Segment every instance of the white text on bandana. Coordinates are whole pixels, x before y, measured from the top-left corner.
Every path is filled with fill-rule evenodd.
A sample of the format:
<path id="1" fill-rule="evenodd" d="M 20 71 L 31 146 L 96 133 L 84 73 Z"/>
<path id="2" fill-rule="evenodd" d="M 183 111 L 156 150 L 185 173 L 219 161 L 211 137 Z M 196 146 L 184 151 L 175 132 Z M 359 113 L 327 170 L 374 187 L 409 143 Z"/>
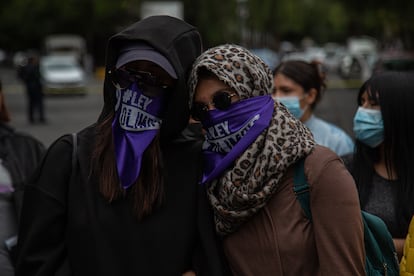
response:
<path id="1" fill-rule="evenodd" d="M 206 140 L 203 144 L 203 150 L 221 153 L 226 153 L 230 151 L 234 146 L 246 133 L 254 124 L 261 116 L 258 114 L 251 119 L 241 128 L 237 131 L 232 133 L 231 132 L 228 127 L 228 121 L 223 122 L 215 125 L 207 129 Z"/>
<path id="2" fill-rule="evenodd" d="M 158 118 L 146 112 L 148 106 L 152 103 L 152 99 L 142 94 L 140 94 L 132 90 L 128 89 L 121 94 L 123 95 L 117 95 L 119 100 L 123 101 L 120 106 L 119 123 L 121 128 L 130 131 L 139 131 L 159 129 L 162 121 Z M 118 110 L 119 107 L 119 103 L 116 105 Z"/>

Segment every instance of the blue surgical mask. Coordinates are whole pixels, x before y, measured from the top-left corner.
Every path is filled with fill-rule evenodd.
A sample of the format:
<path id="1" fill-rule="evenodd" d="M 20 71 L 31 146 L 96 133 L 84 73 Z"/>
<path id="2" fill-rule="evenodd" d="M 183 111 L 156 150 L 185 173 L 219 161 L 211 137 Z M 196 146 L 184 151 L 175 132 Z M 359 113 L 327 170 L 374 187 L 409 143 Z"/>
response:
<path id="1" fill-rule="evenodd" d="M 305 111 L 305 109 L 301 109 L 300 105 L 300 101 L 299 97 L 295 96 L 287 96 L 285 97 L 275 97 L 275 99 L 281 103 L 286 106 L 286 107 L 292 115 L 298 119 L 300 119 L 303 115 Z"/>
<path id="2" fill-rule="evenodd" d="M 360 141 L 373 149 L 382 143 L 384 139 L 384 129 L 382 115 L 380 110 L 369 109 L 361 107 L 359 107 L 355 115 L 354 120 L 354 126 L 353 128 L 356 139 Z"/>

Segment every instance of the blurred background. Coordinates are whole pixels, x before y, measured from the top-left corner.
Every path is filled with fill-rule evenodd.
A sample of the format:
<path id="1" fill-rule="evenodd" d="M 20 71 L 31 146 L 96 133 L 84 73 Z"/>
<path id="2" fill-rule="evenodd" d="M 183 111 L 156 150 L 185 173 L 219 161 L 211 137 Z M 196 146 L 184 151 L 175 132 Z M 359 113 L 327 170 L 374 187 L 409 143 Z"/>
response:
<path id="1" fill-rule="evenodd" d="M 354 36 L 368 35 L 377 40 L 378 46 L 381 50 L 398 49 L 412 49 L 414 41 L 414 23 L 412 16 L 414 1 L 406 0 L 364 0 L 225 0 L 193 0 L 173 1 L 105 0 L 13 0 L 0 2 L 0 47 L 2 54 L 2 63 L 10 64 L 15 59 L 19 59 L 14 54 L 30 50 L 46 51 L 45 37 L 54 34 L 74 34 L 84 38 L 86 52 L 90 54 L 95 68 L 103 65 L 106 40 L 111 35 L 133 22 L 151 14 L 163 13 L 177 16 L 198 27 L 203 37 L 205 48 L 226 42 L 238 43 L 249 48 L 266 48 L 281 55 L 290 52 L 312 47 L 321 47 L 333 55 L 336 46 L 347 47 L 348 39 Z"/>
<path id="2" fill-rule="evenodd" d="M 352 135 L 352 118 L 356 105 L 356 90 L 364 80 L 378 70 L 414 70 L 414 23 L 412 16 L 414 1 L 407 0 L 228 0 L 139 1 L 135 0 L 11 0 L 0 2 L 0 75 L 12 114 L 12 125 L 36 136 L 48 145 L 60 134 L 74 131 L 90 122 L 95 121 L 101 107 L 101 88 L 104 71 L 106 41 L 112 35 L 137 20 L 155 14 L 167 14 L 181 18 L 199 28 L 205 48 L 224 43 L 235 43 L 245 46 L 261 57 L 271 68 L 275 68 L 280 61 L 290 59 L 319 60 L 328 76 L 328 90 L 318 111 L 320 116 L 340 126 Z M 48 97 L 46 101 L 48 124 L 40 126 L 27 124 L 25 116 L 24 88 L 16 75 L 17 70 L 27 62 L 27 57 L 34 54 L 40 56 L 42 74 L 46 94 L 53 96 L 62 95 L 66 97 Z M 58 79 L 55 74 L 57 70 L 65 73 Z"/>

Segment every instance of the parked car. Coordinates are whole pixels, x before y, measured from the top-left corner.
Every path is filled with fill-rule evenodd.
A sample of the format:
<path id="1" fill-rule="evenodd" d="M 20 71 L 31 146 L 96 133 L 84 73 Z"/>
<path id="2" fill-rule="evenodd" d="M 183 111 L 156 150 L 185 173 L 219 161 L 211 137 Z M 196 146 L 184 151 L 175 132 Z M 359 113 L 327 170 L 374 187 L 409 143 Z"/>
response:
<path id="1" fill-rule="evenodd" d="M 325 55 L 324 64 L 328 72 L 337 73 L 339 72 L 340 65 L 343 58 L 347 53 L 346 48 L 345 46 L 337 43 L 329 42 L 324 45 Z"/>
<path id="2" fill-rule="evenodd" d="M 44 91 L 46 95 L 66 94 L 81 95 L 86 94 L 86 75 L 84 69 L 79 64 L 76 57 L 71 55 L 53 55 L 42 57 L 40 61 L 40 70 L 44 86 Z"/>
<path id="3" fill-rule="evenodd" d="M 308 62 L 312 62 L 314 61 L 323 64 L 326 56 L 326 54 L 323 48 L 315 46 L 314 46 L 306 48 L 304 51 L 296 51 L 288 53 L 283 56 L 282 61 L 295 60 L 302 60 Z"/>
<path id="4" fill-rule="evenodd" d="M 87 51 L 87 47 L 86 40 L 82 36 L 71 34 L 55 34 L 44 37 L 44 51 L 45 55 L 70 55 L 75 56 L 83 70 L 88 74 L 92 73 L 93 69 L 93 60 L 91 55 Z"/>
<path id="5" fill-rule="evenodd" d="M 374 67 L 374 72 L 389 71 L 409 71 L 414 72 L 414 52 L 394 51 L 391 52 L 385 52 L 381 54 Z"/>
<path id="6" fill-rule="evenodd" d="M 377 40 L 368 36 L 361 36 L 357 37 L 350 37 L 347 42 L 347 47 L 346 52 L 343 57 L 340 64 L 339 69 L 339 73 L 342 78 L 347 79 L 358 79 L 363 81 L 369 78 L 373 71 L 374 65 L 378 58 L 378 44 Z"/>
<path id="7" fill-rule="evenodd" d="M 297 60 L 304 61 L 310 63 L 316 62 L 319 66 L 319 71 L 320 69 L 321 73 L 326 74 L 328 70 L 325 64 L 326 55 L 325 50 L 321 47 L 315 46 L 314 46 L 306 48 L 304 51 L 297 51 L 286 54 L 282 57 L 282 62 L 285 62 L 291 60 Z"/>

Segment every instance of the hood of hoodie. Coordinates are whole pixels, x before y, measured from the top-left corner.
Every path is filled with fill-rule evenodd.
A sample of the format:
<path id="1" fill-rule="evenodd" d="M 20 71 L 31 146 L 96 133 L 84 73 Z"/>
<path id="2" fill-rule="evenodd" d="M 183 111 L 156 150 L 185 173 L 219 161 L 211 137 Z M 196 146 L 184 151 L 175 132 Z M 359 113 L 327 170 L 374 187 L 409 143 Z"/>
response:
<path id="1" fill-rule="evenodd" d="M 98 122 L 102 121 L 109 115 L 114 113 L 116 101 L 116 89 L 108 76 L 108 72 L 114 69 L 120 50 L 123 46 L 132 42 L 144 42 L 150 45 L 155 49 L 166 57 L 174 68 L 177 75 L 177 80 L 175 88 L 168 92 L 173 94 L 168 97 L 167 109 L 165 113 L 160 131 L 161 137 L 161 143 L 166 143 L 178 136 L 188 123 L 189 117 L 189 93 L 187 83 L 188 74 L 195 59 L 201 54 L 202 48 L 201 36 L 195 27 L 179 19 L 168 16 L 151 16 L 135 23 L 111 37 L 108 41 L 106 52 L 106 71 L 104 82 L 104 104 L 103 109 L 99 117 Z"/>

